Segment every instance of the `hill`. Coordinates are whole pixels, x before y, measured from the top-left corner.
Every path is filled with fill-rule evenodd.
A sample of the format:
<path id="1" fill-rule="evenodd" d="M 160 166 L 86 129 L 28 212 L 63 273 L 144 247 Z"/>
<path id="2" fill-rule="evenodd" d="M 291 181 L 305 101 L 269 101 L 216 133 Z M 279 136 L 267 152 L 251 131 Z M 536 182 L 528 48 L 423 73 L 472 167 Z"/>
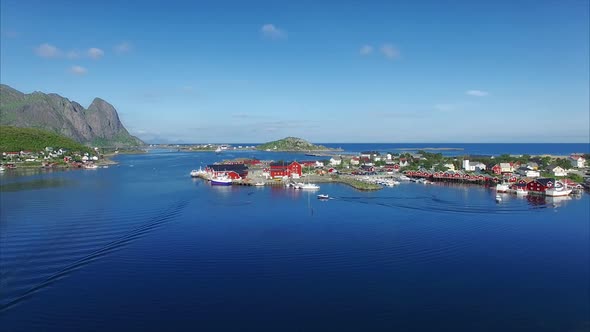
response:
<path id="1" fill-rule="evenodd" d="M 262 144 L 256 147 L 256 149 L 261 150 L 267 150 L 267 149 L 279 151 L 315 151 L 330 150 L 329 148 L 319 145 L 315 145 L 303 139 L 294 137 L 288 137 L 286 138 Z"/>
<path id="2" fill-rule="evenodd" d="M 0 85 L 0 125 L 27 128 L 36 128 L 45 130 L 68 137 L 80 143 L 96 146 L 130 146 L 145 145 L 142 141 L 129 134 L 121 122 L 115 108 L 107 102 L 99 98 L 95 98 L 90 106 L 86 109 L 76 102 L 55 94 L 47 94 L 40 92 L 25 94 L 6 85 Z"/>
<path id="3" fill-rule="evenodd" d="M 6 126 L 0 126 L 0 152 L 36 151 L 41 151 L 46 147 L 63 148 L 71 151 L 90 152 L 92 151 L 89 147 L 76 142 L 71 139 L 48 131 L 31 128 L 21 128 Z"/>

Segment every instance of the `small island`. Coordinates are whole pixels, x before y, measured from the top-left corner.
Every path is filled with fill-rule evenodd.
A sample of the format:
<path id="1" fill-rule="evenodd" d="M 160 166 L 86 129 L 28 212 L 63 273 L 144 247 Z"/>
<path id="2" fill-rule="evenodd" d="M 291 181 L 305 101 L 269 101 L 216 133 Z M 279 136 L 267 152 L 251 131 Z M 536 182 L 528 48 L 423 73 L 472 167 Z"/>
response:
<path id="1" fill-rule="evenodd" d="M 258 150 L 270 151 L 293 152 L 305 152 L 328 151 L 337 151 L 337 149 L 333 149 L 320 145 L 315 145 L 303 139 L 295 137 L 287 137 L 282 139 L 265 143 L 260 145 L 255 148 Z"/>

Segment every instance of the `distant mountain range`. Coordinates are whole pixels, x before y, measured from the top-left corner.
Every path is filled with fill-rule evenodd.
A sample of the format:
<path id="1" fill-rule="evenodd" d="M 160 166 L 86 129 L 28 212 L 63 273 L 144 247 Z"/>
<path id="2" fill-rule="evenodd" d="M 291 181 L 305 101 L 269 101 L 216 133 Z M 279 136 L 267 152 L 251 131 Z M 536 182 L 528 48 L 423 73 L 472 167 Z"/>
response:
<path id="1" fill-rule="evenodd" d="M 40 92 L 34 92 L 30 94 L 23 93 L 6 85 L 0 85 L 0 125 L 28 128 L 35 128 L 47 130 L 70 138 L 81 143 L 94 146 L 108 146 L 117 147 L 145 145 L 140 139 L 129 134 L 121 122 L 115 108 L 107 102 L 99 98 L 95 98 L 88 108 L 86 109 L 76 102 L 53 93 L 47 94 Z"/>

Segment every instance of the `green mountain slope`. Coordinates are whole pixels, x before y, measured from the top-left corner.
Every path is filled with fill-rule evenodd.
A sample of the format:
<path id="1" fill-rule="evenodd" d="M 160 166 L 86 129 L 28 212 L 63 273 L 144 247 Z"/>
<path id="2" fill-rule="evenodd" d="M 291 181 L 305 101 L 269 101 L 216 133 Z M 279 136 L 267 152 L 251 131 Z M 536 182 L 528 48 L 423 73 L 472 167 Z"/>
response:
<path id="1" fill-rule="evenodd" d="M 46 147 L 63 148 L 71 151 L 90 152 L 92 151 L 89 147 L 74 141 L 71 139 L 45 130 L 30 128 L 20 128 L 8 126 L 0 126 L 0 152 L 36 151 L 41 151 Z"/>

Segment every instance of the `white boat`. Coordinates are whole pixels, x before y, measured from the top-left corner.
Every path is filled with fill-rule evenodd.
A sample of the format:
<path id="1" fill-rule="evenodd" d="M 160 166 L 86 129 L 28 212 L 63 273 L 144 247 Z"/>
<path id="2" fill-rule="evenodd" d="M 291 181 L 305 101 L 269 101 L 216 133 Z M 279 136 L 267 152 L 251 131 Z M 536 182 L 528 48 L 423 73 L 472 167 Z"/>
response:
<path id="1" fill-rule="evenodd" d="M 210 179 L 212 185 L 221 185 L 228 186 L 232 184 L 232 180 L 229 177 L 225 176 L 218 176 L 216 177 L 212 177 L 211 180 Z"/>
<path id="2" fill-rule="evenodd" d="M 256 186 L 265 186 L 265 183 L 263 182 L 257 182 L 253 185 Z"/>
<path id="3" fill-rule="evenodd" d="M 502 201 L 502 198 L 498 193 L 495 198 L 495 201 L 498 203 Z"/>
<path id="4" fill-rule="evenodd" d="M 83 166 L 85 167 L 83 168 L 88 169 L 98 169 L 98 166 L 93 164 L 88 164 Z"/>
<path id="5" fill-rule="evenodd" d="M 526 190 L 518 189 L 516 190 L 515 191 L 517 196 L 526 196 L 528 195 L 528 191 Z"/>
<path id="6" fill-rule="evenodd" d="M 510 189 L 509 184 L 507 183 L 500 183 L 496 185 L 496 192 L 500 193 L 504 193 L 509 191 Z"/>
<path id="7" fill-rule="evenodd" d="M 310 183 L 306 183 L 306 184 L 301 185 L 299 189 L 306 190 L 317 190 L 321 187 L 315 184 Z"/>
<path id="8" fill-rule="evenodd" d="M 217 154 L 221 153 L 222 150 L 221 147 L 218 146 L 215 151 L 216 154 L 217 152 Z"/>
<path id="9" fill-rule="evenodd" d="M 404 175 L 401 175 L 399 178 L 399 180 L 404 181 L 410 181 L 412 180 L 408 177 Z"/>
<path id="10" fill-rule="evenodd" d="M 0 172 L 4 172 L 5 170 L 6 169 L 2 166 L 0 166 Z"/>
<path id="11" fill-rule="evenodd" d="M 554 187 L 550 189 L 547 189 L 545 193 L 547 197 L 548 196 L 553 197 L 558 197 L 567 196 L 573 191 L 570 189 L 568 189 L 566 185 L 559 181 L 556 181 Z"/>
<path id="12" fill-rule="evenodd" d="M 329 195 L 327 194 L 320 194 L 316 196 L 318 197 L 316 198 L 321 199 L 329 199 Z"/>
<path id="13" fill-rule="evenodd" d="M 197 170 L 195 169 L 190 172 L 190 176 L 192 177 L 196 177 L 207 174 L 206 173 L 206 171 L 201 168 L 200 168 Z"/>

